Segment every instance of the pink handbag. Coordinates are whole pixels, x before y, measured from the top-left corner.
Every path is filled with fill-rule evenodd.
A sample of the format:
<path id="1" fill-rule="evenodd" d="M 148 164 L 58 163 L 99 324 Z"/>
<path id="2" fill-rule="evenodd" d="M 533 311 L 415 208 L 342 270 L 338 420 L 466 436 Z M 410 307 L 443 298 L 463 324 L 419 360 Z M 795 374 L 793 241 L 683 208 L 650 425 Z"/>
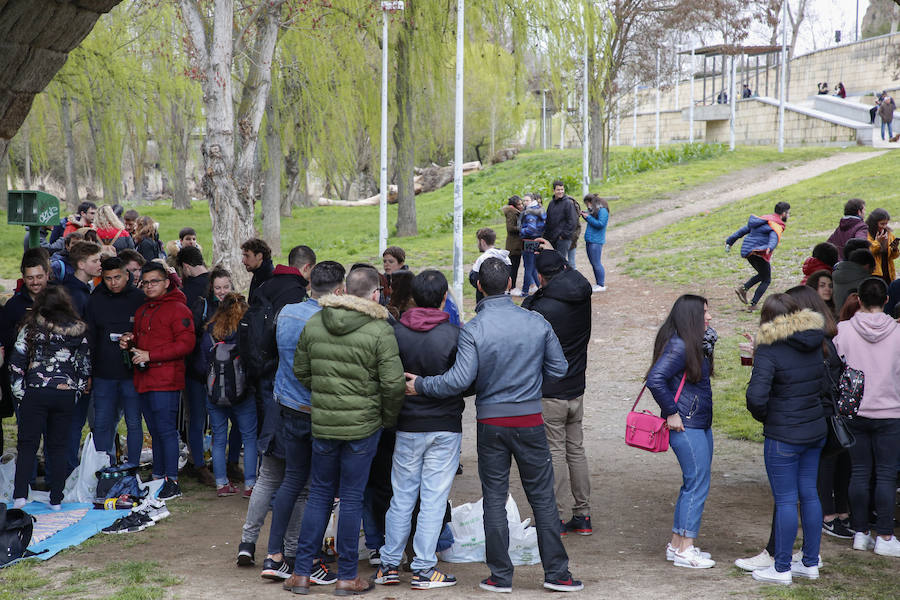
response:
<path id="1" fill-rule="evenodd" d="M 635 410 L 647 385 L 644 385 L 626 419 L 625 443 L 630 446 L 656 453 L 667 451 L 669 446 L 669 431 L 666 425 L 666 419 L 653 414 L 647 410 L 639 412 Z M 682 391 L 685 381 L 684 374 L 675 396 L 676 406 Z"/>

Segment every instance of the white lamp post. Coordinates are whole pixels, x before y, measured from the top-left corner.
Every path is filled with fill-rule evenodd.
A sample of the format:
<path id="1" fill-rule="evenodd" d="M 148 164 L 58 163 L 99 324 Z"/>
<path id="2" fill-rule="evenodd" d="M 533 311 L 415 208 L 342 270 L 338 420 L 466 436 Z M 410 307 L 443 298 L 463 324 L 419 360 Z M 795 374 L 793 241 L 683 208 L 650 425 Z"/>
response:
<path id="1" fill-rule="evenodd" d="M 453 221 L 454 239 L 453 265 L 454 269 L 453 276 L 454 290 L 459 307 L 460 317 L 463 313 L 463 174 L 462 170 L 463 160 L 464 77 L 464 39 L 465 35 L 464 0 L 458 0 L 456 64 L 454 162 L 454 217 Z"/>
<path id="2" fill-rule="evenodd" d="M 382 0 L 381 5 L 383 16 L 382 69 L 381 112 L 380 177 L 379 226 L 379 255 L 383 254 L 387 246 L 388 231 L 387 224 L 387 214 L 388 194 L 387 171 L 388 152 L 387 147 L 388 96 L 388 13 L 404 9 L 404 2 L 399 0 L 388 1 Z"/>

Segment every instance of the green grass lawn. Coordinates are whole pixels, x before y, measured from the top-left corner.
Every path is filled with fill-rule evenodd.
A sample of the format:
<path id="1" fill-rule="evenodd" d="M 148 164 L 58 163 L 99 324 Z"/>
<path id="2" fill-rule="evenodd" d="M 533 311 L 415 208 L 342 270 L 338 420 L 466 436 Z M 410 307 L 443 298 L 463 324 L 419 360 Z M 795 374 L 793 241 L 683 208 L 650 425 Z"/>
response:
<path id="1" fill-rule="evenodd" d="M 619 196 L 620 200 L 612 203 L 612 212 L 710 181 L 734 170 L 768 163 L 806 161 L 834 154 L 838 148 L 790 148 L 782 156 L 769 147 L 748 147 L 729 152 L 721 146 L 696 145 L 691 150 L 681 146 L 666 147 L 658 152 L 651 149 L 612 148 L 610 159 L 611 182 L 592 186 L 592 191 L 608 196 Z M 479 227 L 494 226 L 501 241 L 505 239 L 501 209 L 510 195 L 538 191 L 548 198 L 550 183 L 558 177 L 566 181 L 572 196 L 580 196 L 581 152 L 573 150 L 522 153 L 518 158 L 467 176 L 464 182 L 465 213 L 464 218 L 465 264 L 470 264 L 477 256 L 474 234 Z M 282 253 L 299 244 L 310 245 L 321 259 L 337 260 L 345 264 L 361 261 L 380 264 L 378 253 L 378 206 L 368 207 L 317 207 L 294 210 L 293 216 L 282 220 Z M 406 249 L 411 268 L 438 267 L 449 274 L 452 267 L 452 225 L 453 185 L 416 197 L 419 236 L 405 238 L 389 237 L 389 245 L 400 245 Z M 204 248 L 212 248 L 210 221 L 206 202 L 195 202 L 190 210 L 173 210 L 168 202 L 160 201 L 151 206 L 134 207 L 160 221 L 161 240 L 176 239 L 178 230 L 186 225 L 194 226 Z M 17 278 L 19 254 L 24 233 L 20 226 L 2 226 L 0 230 L 0 241 L 11 250 L 0 256 L 0 277 Z M 396 204 L 387 210 L 391 233 L 398 214 Z M 6 220 L 1 210 L 0 219 Z"/>
<path id="2" fill-rule="evenodd" d="M 858 197 L 867 200 L 867 211 L 880 207 L 887 209 L 895 221 L 900 217 L 900 187 L 896 182 L 896 174 L 900 166 L 900 153 L 887 154 L 838 169 L 815 178 L 677 222 L 635 241 L 626 248 L 626 272 L 631 276 L 686 286 L 702 278 L 707 286 L 724 286 L 728 289 L 747 279 L 753 272 L 739 253 L 740 239 L 727 255 L 724 250 L 725 238 L 746 223 L 749 214 L 769 214 L 777 201 L 788 201 L 791 206 L 791 215 L 773 260 L 773 279 L 769 291 L 781 291 L 801 282 L 801 263 L 809 256 L 814 245 L 826 239 L 836 226 L 848 198 Z M 761 425 L 754 421 L 746 410 L 744 393 L 751 369 L 739 366 L 737 345 L 743 338 L 733 335 L 723 337 L 717 346 L 717 375 L 714 379 L 716 427 L 731 437 L 762 441 Z M 739 331 L 754 333 L 758 325 L 758 314 L 738 314 Z"/>

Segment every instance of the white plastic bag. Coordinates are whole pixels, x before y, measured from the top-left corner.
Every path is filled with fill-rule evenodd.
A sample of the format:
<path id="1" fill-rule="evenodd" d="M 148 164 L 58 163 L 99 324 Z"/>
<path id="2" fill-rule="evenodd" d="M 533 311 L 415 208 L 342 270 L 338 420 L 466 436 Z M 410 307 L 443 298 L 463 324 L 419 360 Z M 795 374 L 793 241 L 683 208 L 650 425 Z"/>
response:
<path id="1" fill-rule="evenodd" d="M 450 525 L 454 536 L 454 542 L 451 547 L 438 555 L 441 560 L 453 563 L 485 561 L 485 538 L 483 522 L 483 498 L 476 502 L 464 504 L 452 509 Z M 522 522 L 518 508 L 513 498 L 509 494 L 506 505 L 509 533 L 509 555 L 513 565 L 530 565 L 540 562 L 536 531 L 533 527 L 529 527 L 530 519 Z"/>
<path id="2" fill-rule="evenodd" d="M 71 473 L 66 482 L 63 492 L 63 502 L 71 502 L 90 503 L 94 500 L 98 481 L 96 472 L 109 466 L 110 462 L 109 456 L 104 452 L 99 452 L 95 450 L 92 433 L 87 436 L 83 444 L 79 466 Z"/>
<path id="3" fill-rule="evenodd" d="M 13 452 L 8 452 L 0 456 L 0 502 L 11 502 L 13 498 L 14 488 L 14 482 L 16 462 L 16 454 Z"/>

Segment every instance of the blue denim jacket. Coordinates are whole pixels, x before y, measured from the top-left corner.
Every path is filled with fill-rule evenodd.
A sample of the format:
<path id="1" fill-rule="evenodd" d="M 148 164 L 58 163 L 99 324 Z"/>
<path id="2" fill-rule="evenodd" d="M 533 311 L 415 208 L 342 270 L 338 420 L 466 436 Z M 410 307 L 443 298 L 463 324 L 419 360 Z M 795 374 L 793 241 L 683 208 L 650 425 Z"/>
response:
<path id="1" fill-rule="evenodd" d="M 478 419 L 528 415 L 542 412 L 541 393 L 543 378 L 558 379 L 566 374 L 568 365 L 560 343 L 550 324 L 538 313 L 524 309 L 514 304 L 508 295 L 496 295 L 485 298 L 476 307 L 477 315 L 460 330 L 455 364 L 443 375 L 417 378 L 415 386 L 419 394 L 436 398 L 444 398 L 463 393 L 475 381 L 476 401 L 476 414 Z M 522 365 L 518 368 L 511 368 L 510 364 Z"/>
<path id="2" fill-rule="evenodd" d="M 319 312 L 321 308 L 315 299 L 310 298 L 304 302 L 285 305 L 278 315 L 276 330 L 276 341 L 278 352 L 278 367 L 275 375 L 274 388 L 274 397 L 277 403 L 295 410 L 300 410 L 301 406 L 310 407 L 310 393 L 297 379 L 293 371 L 294 355 L 300 335 L 307 322 L 315 313 Z"/>

